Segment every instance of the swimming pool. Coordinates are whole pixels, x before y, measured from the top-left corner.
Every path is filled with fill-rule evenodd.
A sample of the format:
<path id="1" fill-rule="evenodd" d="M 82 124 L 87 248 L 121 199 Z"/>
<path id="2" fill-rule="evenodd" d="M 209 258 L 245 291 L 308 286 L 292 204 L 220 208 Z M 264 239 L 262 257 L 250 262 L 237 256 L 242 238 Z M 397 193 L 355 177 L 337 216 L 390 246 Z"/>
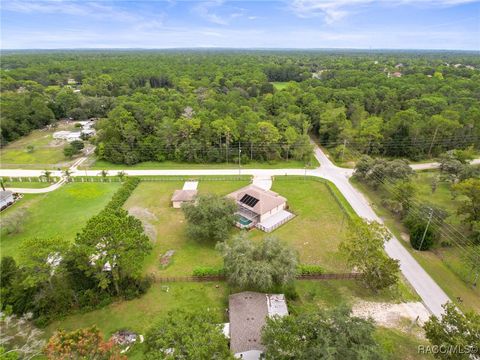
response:
<path id="1" fill-rule="evenodd" d="M 252 221 L 241 215 L 238 215 L 237 221 L 243 226 L 247 226 L 251 224 L 252 222 Z"/>

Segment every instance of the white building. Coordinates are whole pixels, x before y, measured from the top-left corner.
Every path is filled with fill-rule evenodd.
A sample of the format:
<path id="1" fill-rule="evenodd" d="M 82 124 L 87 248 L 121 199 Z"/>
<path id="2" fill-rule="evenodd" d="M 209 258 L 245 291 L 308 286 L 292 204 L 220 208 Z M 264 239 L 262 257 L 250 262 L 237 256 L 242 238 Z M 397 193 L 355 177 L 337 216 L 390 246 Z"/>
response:
<path id="1" fill-rule="evenodd" d="M 238 206 L 237 216 L 238 214 L 237 226 L 241 228 L 251 228 L 254 226 L 266 232 L 270 232 L 277 228 L 295 216 L 293 214 L 285 210 L 287 207 L 287 199 L 272 191 L 263 189 L 255 185 L 251 184 L 226 196 L 235 200 Z"/>

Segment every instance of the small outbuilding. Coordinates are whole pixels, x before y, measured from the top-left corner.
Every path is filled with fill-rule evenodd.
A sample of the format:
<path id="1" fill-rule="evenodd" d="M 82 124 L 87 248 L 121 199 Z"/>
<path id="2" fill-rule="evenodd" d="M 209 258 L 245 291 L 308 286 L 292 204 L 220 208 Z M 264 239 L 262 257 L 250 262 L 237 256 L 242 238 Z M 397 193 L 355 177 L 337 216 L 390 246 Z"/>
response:
<path id="1" fill-rule="evenodd" d="M 184 202 L 194 202 L 196 198 L 198 191 L 197 189 L 198 185 L 198 181 L 186 181 L 184 184 L 183 189 L 179 190 L 175 190 L 175 191 L 171 199 L 173 208 L 180 208 Z"/>
<path id="2" fill-rule="evenodd" d="M 13 191 L 6 190 L 4 191 L 0 191 L 0 209 L 2 210 L 14 203 Z"/>

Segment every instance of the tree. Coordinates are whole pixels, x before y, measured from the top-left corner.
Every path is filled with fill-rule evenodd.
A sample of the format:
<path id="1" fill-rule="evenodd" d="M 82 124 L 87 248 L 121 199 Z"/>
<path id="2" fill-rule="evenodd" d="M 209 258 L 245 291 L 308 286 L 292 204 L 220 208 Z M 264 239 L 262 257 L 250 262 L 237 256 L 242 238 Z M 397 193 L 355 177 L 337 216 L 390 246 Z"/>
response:
<path id="1" fill-rule="evenodd" d="M 65 146 L 63 151 L 65 156 L 66 157 L 70 159 L 71 158 L 75 155 L 79 154 L 84 147 L 84 145 L 83 141 L 77 140 L 72 141 L 72 142 Z"/>
<path id="2" fill-rule="evenodd" d="M 232 199 L 222 197 L 212 194 L 198 196 L 196 203 L 184 203 L 182 207 L 187 223 L 187 232 L 188 236 L 196 241 L 203 242 L 211 242 L 215 243 L 219 241 L 225 240 L 228 236 L 231 229 L 235 223 L 235 213 L 238 207 Z"/>
<path id="3" fill-rule="evenodd" d="M 276 317 L 267 319 L 267 323 L 262 332 L 262 343 L 265 347 L 265 360 L 299 360 L 322 359 L 382 359 L 380 346 L 376 342 L 374 337 L 375 327 L 371 321 L 352 316 L 349 309 L 341 307 L 330 310 L 320 310 L 303 313 L 296 316 L 292 315 L 280 318 Z"/>
<path id="4" fill-rule="evenodd" d="M 444 219 L 448 216 L 448 212 L 442 208 L 434 206 L 430 204 L 427 204 L 413 211 L 409 211 L 404 220 L 404 224 L 409 231 L 410 235 L 410 243 L 414 249 L 423 251 L 430 249 L 432 245 L 440 239 L 440 228 L 443 224 Z M 429 222 L 430 212 L 435 221 Z"/>
<path id="5" fill-rule="evenodd" d="M 120 182 L 123 182 L 124 178 L 125 178 L 126 174 L 124 171 L 120 171 L 117 173 L 118 179 L 119 177 Z"/>
<path id="6" fill-rule="evenodd" d="M 445 311 L 441 319 L 434 315 L 425 323 L 424 328 L 426 336 L 432 345 L 437 346 L 442 350 L 434 354 L 435 358 L 452 360 L 475 359 L 480 348 L 480 315 L 473 312 L 468 312 L 462 313 L 451 303 L 447 303 L 443 305 Z"/>
<path id="7" fill-rule="evenodd" d="M 233 354 L 229 351 L 228 341 L 222 333 L 221 325 L 213 317 L 208 310 L 194 313 L 181 310 L 177 310 L 167 313 L 169 314 L 151 328 L 146 335 L 144 355 L 147 360 L 165 359 L 168 360 L 180 359 L 217 360 L 223 360 L 234 359 Z"/>
<path id="8" fill-rule="evenodd" d="M 31 238 L 24 240 L 20 246 L 20 253 L 19 255 L 22 265 L 28 269 L 28 274 L 24 281 L 29 286 L 34 286 L 40 283 L 47 282 L 56 271 L 62 260 L 69 246 L 69 241 L 62 238 L 53 237 L 51 238 Z"/>
<path id="9" fill-rule="evenodd" d="M 70 183 L 71 178 L 71 174 L 72 172 L 68 169 L 66 169 L 62 172 L 64 172 L 64 175 L 68 183 L 69 181 Z"/>
<path id="10" fill-rule="evenodd" d="M 464 217 L 464 222 L 468 224 L 473 228 L 474 223 L 480 221 L 480 179 L 471 178 L 458 183 L 453 186 L 453 190 L 459 194 L 463 195 L 467 198 L 461 202 L 462 203 L 457 212 Z"/>
<path id="11" fill-rule="evenodd" d="M 282 243 L 276 237 L 267 237 L 258 243 L 254 243 L 243 235 L 239 235 L 230 241 L 218 244 L 218 247 L 222 253 L 224 258 L 224 270 L 228 280 L 231 285 L 242 289 L 265 291 L 271 290 L 273 286 L 284 286 L 292 283 L 296 275 L 297 255 L 291 248 Z"/>
<path id="12" fill-rule="evenodd" d="M 90 219 L 83 230 L 76 237 L 74 250 L 77 255 L 78 267 L 86 273 L 92 275 L 99 281 L 99 285 L 102 289 L 106 289 L 112 284 L 116 295 L 121 295 L 120 285 L 126 278 L 138 278 L 141 274 L 141 270 L 144 259 L 151 249 L 150 241 L 143 231 L 142 223 L 122 209 L 116 210 L 107 209 Z"/>
<path id="13" fill-rule="evenodd" d="M 470 269 L 470 273 L 472 274 L 472 284 L 475 288 L 477 285 L 478 279 L 480 275 L 480 245 L 472 245 L 467 248 L 467 251 L 463 258 L 467 265 Z"/>
<path id="14" fill-rule="evenodd" d="M 44 170 L 42 175 L 40 176 L 45 178 L 47 182 L 50 182 L 51 180 L 51 176 L 52 172 L 48 170 Z"/>
<path id="15" fill-rule="evenodd" d="M 401 212 L 402 217 L 408 212 L 411 203 L 414 198 L 416 191 L 415 187 L 411 181 L 399 181 L 394 184 L 392 190 L 393 196 L 393 200 L 397 201 L 401 206 L 402 211 Z"/>
<path id="16" fill-rule="evenodd" d="M 106 178 L 108 175 L 108 171 L 106 170 L 100 170 L 102 171 L 98 174 L 102 177 L 102 182 L 105 182 Z"/>
<path id="17" fill-rule="evenodd" d="M 120 349 L 113 340 L 105 341 L 99 330 L 94 325 L 93 327 L 80 329 L 69 332 L 62 330 L 57 331 L 49 340 L 45 347 L 44 352 L 47 358 L 51 360 L 68 359 L 81 359 L 104 360 L 127 360 L 126 356 L 121 354 Z"/>
<path id="18" fill-rule="evenodd" d="M 346 239 L 340 244 L 341 251 L 346 255 L 348 264 L 362 274 L 362 279 L 365 286 L 375 291 L 392 286 L 398 282 L 399 274 L 399 267 L 398 260 L 391 259 L 384 253 L 384 244 L 391 236 L 386 228 L 377 222 L 373 221 L 368 222 L 360 219 L 351 221 Z"/>

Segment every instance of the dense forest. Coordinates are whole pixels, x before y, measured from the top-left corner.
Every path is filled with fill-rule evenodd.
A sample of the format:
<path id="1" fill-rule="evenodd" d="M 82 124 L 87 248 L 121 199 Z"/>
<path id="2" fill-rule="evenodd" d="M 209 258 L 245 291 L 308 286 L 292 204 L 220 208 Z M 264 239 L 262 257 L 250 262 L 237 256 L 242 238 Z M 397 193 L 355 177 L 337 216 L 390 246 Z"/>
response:
<path id="1" fill-rule="evenodd" d="M 453 148 L 464 148 L 480 144 L 480 56 L 471 52 L 305 51 L 176 51 L 91 51 L 5 52 L 1 58 L 1 144 L 5 145 L 31 131 L 66 117 L 78 119 L 98 118 L 96 144 L 98 157 L 112 162 L 131 164 L 149 160 L 163 161 L 214 162 L 236 161 L 241 153 L 242 161 L 287 159 L 308 160 L 311 153 L 309 135 L 314 135 L 334 153 L 345 152 L 344 145 L 348 144 L 348 149 L 364 154 L 407 158 L 415 160 L 434 156 Z M 288 82 L 287 86 L 279 86 L 274 82 Z"/>

